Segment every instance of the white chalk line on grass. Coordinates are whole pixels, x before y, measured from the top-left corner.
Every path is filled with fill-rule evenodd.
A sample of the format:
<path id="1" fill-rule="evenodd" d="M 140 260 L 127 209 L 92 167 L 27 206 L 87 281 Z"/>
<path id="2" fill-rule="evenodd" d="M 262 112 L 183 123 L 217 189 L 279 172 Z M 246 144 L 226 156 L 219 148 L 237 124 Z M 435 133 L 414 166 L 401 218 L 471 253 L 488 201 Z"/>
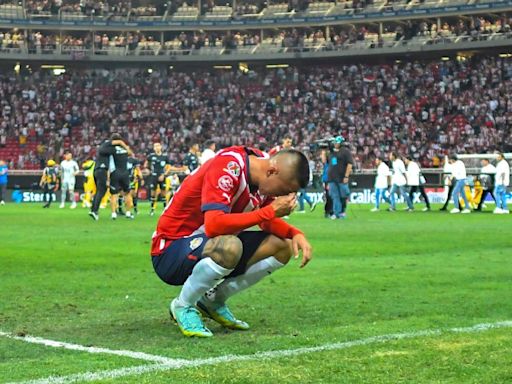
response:
<path id="1" fill-rule="evenodd" d="M 149 354 L 142 352 L 136 352 L 124 350 L 114 350 L 105 348 L 85 346 L 82 345 L 50 340 L 38 337 L 30 336 L 20 336 L 5 332 L 0 331 L 0 337 L 5 337 L 10 339 L 23 341 L 28 343 L 44 345 L 45 346 L 59 348 L 96 354 L 107 354 L 114 355 L 136 359 L 161 363 L 164 364 L 170 364 L 188 362 L 188 360 L 167 358 L 167 357 Z"/>
<path id="2" fill-rule="evenodd" d="M 512 321 L 502 321 L 502 322 L 478 324 L 473 326 L 444 329 L 435 329 L 383 335 L 370 337 L 362 339 L 344 342 L 325 344 L 320 346 L 262 352 L 246 355 L 228 355 L 216 357 L 189 360 L 183 359 L 174 359 L 151 355 L 151 361 L 157 361 L 152 358 L 159 357 L 168 361 L 143 365 L 93 372 L 88 372 L 64 376 L 53 376 L 40 379 L 19 382 L 10 384 L 58 384 L 95 381 L 106 379 L 114 379 L 127 376 L 163 371 L 204 366 L 253 360 L 278 358 L 294 356 L 317 352 L 340 350 L 358 346 L 420 337 L 435 336 L 448 333 L 473 333 L 502 328 L 512 328 Z M 131 352 L 135 357 L 145 359 L 138 352 Z M 60 347 L 65 343 L 54 342 L 51 346 Z M 16 338 L 29 342 L 25 337 L 18 337 Z M 0 332 L 0 337 L 6 334 Z M 112 350 L 96 348 L 108 351 Z M 85 351 L 88 347 L 83 347 Z M 121 355 L 131 357 L 126 354 Z"/>

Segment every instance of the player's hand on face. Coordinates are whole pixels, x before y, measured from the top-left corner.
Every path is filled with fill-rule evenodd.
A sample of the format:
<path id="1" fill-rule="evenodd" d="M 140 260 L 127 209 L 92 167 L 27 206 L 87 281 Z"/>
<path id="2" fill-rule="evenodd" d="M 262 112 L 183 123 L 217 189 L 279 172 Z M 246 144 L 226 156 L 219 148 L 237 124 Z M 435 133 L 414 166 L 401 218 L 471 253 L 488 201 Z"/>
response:
<path id="1" fill-rule="evenodd" d="M 293 237 L 292 242 L 292 247 L 295 259 L 299 258 L 299 251 L 302 251 L 302 259 L 301 263 L 300 268 L 303 268 L 312 258 L 312 247 L 303 234 L 298 234 Z"/>
<path id="2" fill-rule="evenodd" d="M 274 209 L 276 217 L 281 217 L 289 215 L 295 208 L 297 202 L 296 193 L 291 193 L 284 196 L 280 196 L 276 198 L 271 204 Z"/>

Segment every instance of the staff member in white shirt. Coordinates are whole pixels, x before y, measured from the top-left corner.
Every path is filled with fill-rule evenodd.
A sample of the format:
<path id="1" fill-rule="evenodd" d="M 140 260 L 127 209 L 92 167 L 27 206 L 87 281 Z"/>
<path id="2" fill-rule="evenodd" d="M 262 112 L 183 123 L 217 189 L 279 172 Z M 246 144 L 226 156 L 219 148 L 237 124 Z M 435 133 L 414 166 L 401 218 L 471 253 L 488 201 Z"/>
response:
<path id="1" fill-rule="evenodd" d="M 508 214 L 509 212 L 507 205 L 506 196 L 507 188 L 510 184 L 510 167 L 507 161 L 504 157 L 503 153 L 498 153 L 496 169 L 495 186 L 494 194 L 496 202 L 496 207 L 493 213 L 500 214 Z"/>
<path id="2" fill-rule="evenodd" d="M 202 165 L 215 156 L 216 147 L 216 143 L 212 140 L 209 140 L 204 143 L 205 148 L 201 155 L 200 160 L 200 165 Z"/>
<path id="3" fill-rule="evenodd" d="M 494 180 L 496 172 L 496 167 L 489 162 L 489 159 L 482 159 L 481 162 L 482 167 L 480 172 L 479 179 L 482 189 L 482 194 L 479 202 L 477 207 L 474 211 L 481 211 L 486 198 L 489 193 L 495 201 L 495 197 L 493 191 Z"/>
<path id="4" fill-rule="evenodd" d="M 401 159 L 397 157 L 396 153 L 392 152 L 389 154 L 389 158 L 392 163 L 392 167 L 393 171 L 391 180 L 392 184 L 390 195 L 391 204 L 390 211 L 396 211 L 396 203 L 395 194 L 399 191 L 404 198 L 408 206 L 407 211 L 413 211 L 414 209 L 411 199 L 406 190 L 406 183 L 407 183 L 405 175 L 406 173 L 405 165 Z"/>
<path id="5" fill-rule="evenodd" d="M 388 166 L 381 158 L 377 158 L 375 161 L 377 168 L 377 175 L 375 181 L 375 207 L 370 211 L 374 212 L 379 211 L 380 207 L 380 203 L 382 199 L 389 203 L 391 202 L 386 194 L 389 185 L 388 181 L 391 174 L 390 170 Z"/>
<path id="6" fill-rule="evenodd" d="M 419 191 L 425 202 L 426 206 L 422 211 L 431 211 L 430 203 L 423 184 L 425 179 L 421 174 L 421 169 L 417 163 L 404 155 L 403 160 L 407 168 L 407 174 L 406 172 L 408 186 L 410 186 L 409 193 L 410 198 L 412 203 L 414 204 L 414 197 L 413 193 Z"/>
<path id="7" fill-rule="evenodd" d="M 74 190 L 76 181 L 76 176 L 79 171 L 79 167 L 76 161 L 72 159 L 72 155 L 70 152 L 66 152 L 64 156 L 64 160 L 61 162 L 60 166 L 62 182 L 61 193 L 61 201 L 60 208 L 64 208 L 66 199 L 67 192 L 69 191 L 71 204 L 70 208 L 72 209 L 76 208 L 76 203 L 74 194 Z"/>
<path id="8" fill-rule="evenodd" d="M 466 177 L 467 177 L 465 164 L 460 160 L 459 161 L 456 154 L 452 154 L 449 159 L 449 161 L 452 167 L 452 173 L 453 181 L 452 181 L 455 185 L 452 194 L 453 199 L 455 207 L 449 213 L 460 213 L 460 207 L 459 198 L 462 197 L 465 207 L 462 213 L 471 213 L 470 207 L 465 193 Z"/>

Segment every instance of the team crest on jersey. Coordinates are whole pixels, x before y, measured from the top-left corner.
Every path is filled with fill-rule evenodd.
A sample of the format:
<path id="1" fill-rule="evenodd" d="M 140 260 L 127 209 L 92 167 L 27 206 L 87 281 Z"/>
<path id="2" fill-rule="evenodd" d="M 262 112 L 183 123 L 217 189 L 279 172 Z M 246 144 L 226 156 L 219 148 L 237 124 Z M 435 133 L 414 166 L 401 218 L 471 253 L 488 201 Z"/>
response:
<path id="1" fill-rule="evenodd" d="M 192 240 L 189 245 L 191 250 L 192 251 L 193 251 L 201 246 L 202 242 L 203 242 L 203 238 L 201 237 L 197 237 Z"/>
<path id="2" fill-rule="evenodd" d="M 230 161 L 224 169 L 224 171 L 228 173 L 234 177 L 238 178 L 240 175 L 240 168 L 239 164 L 234 161 Z"/>
<path id="3" fill-rule="evenodd" d="M 233 181 L 230 176 L 224 175 L 218 179 L 218 186 L 222 191 L 226 192 L 230 192 L 233 188 L 234 186 Z"/>

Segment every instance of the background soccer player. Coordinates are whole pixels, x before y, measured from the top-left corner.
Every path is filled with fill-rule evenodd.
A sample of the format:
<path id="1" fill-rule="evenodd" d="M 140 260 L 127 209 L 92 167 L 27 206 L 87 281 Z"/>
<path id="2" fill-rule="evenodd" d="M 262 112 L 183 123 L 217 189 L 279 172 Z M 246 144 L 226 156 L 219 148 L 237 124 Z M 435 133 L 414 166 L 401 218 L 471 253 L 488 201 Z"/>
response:
<path id="1" fill-rule="evenodd" d="M 97 221 L 99 218 L 98 211 L 103 201 L 104 197 L 107 192 L 107 183 L 109 178 L 108 171 L 109 171 L 110 159 L 115 150 L 115 146 L 120 146 L 129 151 L 129 147 L 122 139 L 116 139 L 117 136 L 113 135 L 110 140 L 106 140 L 98 147 L 96 161 L 95 160 L 94 178 L 96 186 L 96 194 L 95 194 L 91 210 L 89 213 L 90 217 Z"/>
<path id="2" fill-rule="evenodd" d="M 71 203 L 70 209 L 76 208 L 76 203 L 75 199 L 74 190 L 76 182 L 76 176 L 79 171 L 79 167 L 77 162 L 74 159 L 73 161 L 71 152 L 67 152 L 64 156 L 64 160 L 60 163 L 61 180 L 61 203 L 59 208 L 64 208 L 65 206 L 66 196 L 68 191 Z"/>
<path id="3" fill-rule="evenodd" d="M 163 153 L 161 143 L 157 142 L 153 144 L 153 152 L 148 156 L 146 165 L 150 171 L 150 180 L 151 206 L 150 215 L 153 216 L 154 214 L 159 196 L 166 198 L 166 194 L 165 179 L 172 171 L 176 172 L 185 171 L 188 167 L 175 167 L 170 164 L 168 157 L 168 155 Z"/>
<path id="4" fill-rule="evenodd" d="M 200 164 L 202 165 L 215 156 L 216 148 L 216 144 L 213 140 L 209 140 L 204 143 L 204 145 L 205 149 L 203 151 L 200 157 Z"/>
<path id="5" fill-rule="evenodd" d="M 133 219 L 134 217 L 131 212 L 133 206 L 132 197 L 130 193 L 130 178 L 128 168 L 128 156 L 133 154 L 129 148 L 127 149 L 120 145 L 114 145 L 113 159 L 115 168 L 110 175 L 110 185 L 112 218 L 113 219 L 117 219 L 118 201 L 118 195 L 121 194 L 124 198 L 126 209 L 125 216 L 128 218 Z M 111 137 L 117 140 L 121 140 L 121 136 L 115 134 Z"/>
<path id="6" fill-rule="evenodd" d="M 183 285 L 180 295 L 171 302 L 170 310 L 183 334 L 187 336 L 209 337 L 213 335 L 204 325 L 197 309 L 225 327 L 235 329 L 248 329 L 249 325 L 234 316 L 226 305 L 228 298 L 253 285 L 288 262 L 292 254 L 298 256 L 299 250 L 303 252 L 301 268 L 311 260 L 311 247 L 303 233 L 280 218 L 290 213 L 296 205 L 296 191 L 309 183 L 309 166 L 307 158 L 300 152 L 293 150 L 282 151 L 271 157 L 257 150 L 244 147 L 231 147 L 221 151 L 210 161 L 196 172 L 187 177 L 160 218 L 152 243 L 153 265 L 158 276 L 165 282 L 172 285 Z M 257 224 L 263 231 L 243 231 Z"/>
<path id="7" fill-rule="evenodd" d="M 190 172 L 192 172 L 197 168 L 200 166 L 199 157 L 201 155 L 199 147 L 199 144 L 195 143 L 193 143 L 189 148 L 189 150 L 185 156 L 184 160 L 183 161 L 183 165 L 187 167 Z"/>

